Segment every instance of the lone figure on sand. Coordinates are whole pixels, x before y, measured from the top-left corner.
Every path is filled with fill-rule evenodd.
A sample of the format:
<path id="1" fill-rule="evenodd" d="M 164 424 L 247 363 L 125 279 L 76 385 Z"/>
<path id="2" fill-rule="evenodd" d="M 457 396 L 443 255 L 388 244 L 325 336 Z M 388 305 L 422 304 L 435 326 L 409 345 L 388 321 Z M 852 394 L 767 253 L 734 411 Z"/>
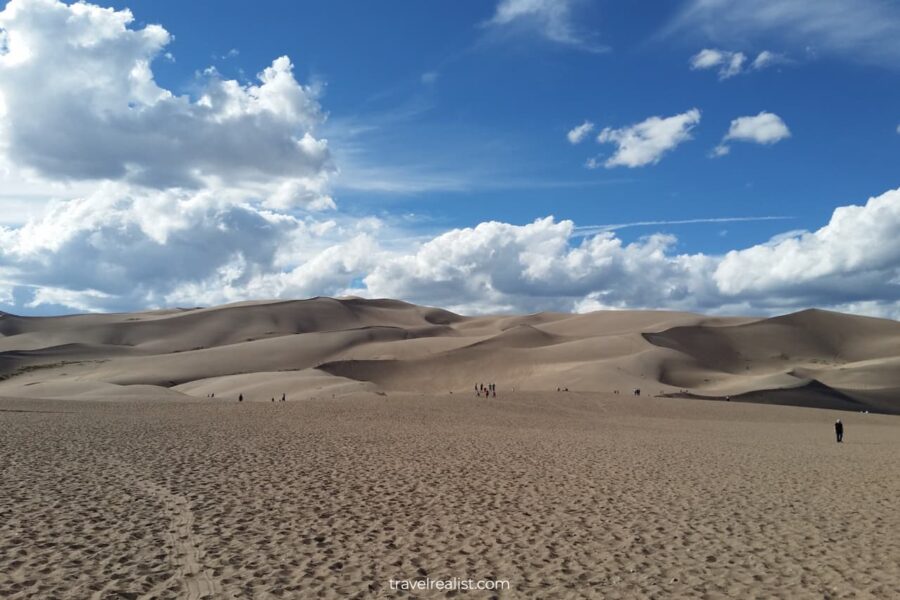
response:
<path id="1" fill-rule="evenodd" d="M 834 428 L 835 426 L 836 440 L 839 443 L 841 443 L 843 438 L 843 426 L 842 421 L 838 419 L 835 423 Z"/>
<path id="2" fill-rule="evenodd" d="M 242 402 L 243 400 L 243 396 L 241 393 L 239 396 L 239 402 Z"/>

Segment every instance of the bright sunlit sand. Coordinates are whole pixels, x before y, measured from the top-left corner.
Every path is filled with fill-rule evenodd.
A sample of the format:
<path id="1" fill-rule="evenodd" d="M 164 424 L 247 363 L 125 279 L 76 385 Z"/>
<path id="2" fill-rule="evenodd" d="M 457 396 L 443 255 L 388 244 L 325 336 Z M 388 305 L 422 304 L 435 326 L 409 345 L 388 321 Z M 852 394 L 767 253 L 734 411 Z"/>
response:
<path id="1" fill-rule="evenodd" d="M 460 577 L 511 582 L 504 598 L 766 597 L 779 598 L 893 598 L 900 589 L 900 515 L 895 507 L 900 488 L 900 420 L 896 417 L 788 407 L 576 393 L 511 393 L 504 390 L 495 400 L 466 395 L 366 394 L 271 403 L 158 397 L 94 401 L 1 400 L 3 486 L 0 501 L 0 596 L 8 598 L 295 598 L 394 597 L 389 580 Z M 831 426 L 840 417 L 847 425 L 846 442 L 836 445 Z M 481 599 L 493 593 L 460 592 Z M 436 591 L 415 596 L 447 597 Z"/>

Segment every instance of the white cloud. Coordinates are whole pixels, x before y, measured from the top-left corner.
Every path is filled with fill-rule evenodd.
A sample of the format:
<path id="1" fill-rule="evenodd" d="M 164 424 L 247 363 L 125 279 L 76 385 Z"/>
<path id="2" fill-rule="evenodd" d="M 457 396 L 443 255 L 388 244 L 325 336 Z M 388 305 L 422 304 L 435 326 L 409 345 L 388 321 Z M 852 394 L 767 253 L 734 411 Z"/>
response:
<path id="1" fill-rule="evenodd" d="M 555 221 L 551 216 L 523 226 L 492 222 L 444 233 L 410 252 L 385 254 L 365 279 L 368 289 L 356 292 L 376 296 L 400 297 L 428 304 L 439 304 L 465 312 L 571 310 L 660 307 L 709 312 L 782 312 L 814 306 L 857 311 L 884 316 L 900 316 L 900 190 L 892 190 L 860 206 L 838 207 L 827 225 L 815 232 L 797 232 L 773 238 L 770 242 L 718 256 L 676 253 L 674 236 L 657 234 L 626 244 L 608 230 L 578 240 L 578 231 L 570 221 Z"/>
<path id="2" fill-rule="evenodd" d="M 129 10 L 117 11 L 83 3 L 68 5 L 52 0 L 12 0 L 0 13 L 0 28 L 6 32 L 8 52 L 0 57 L 0 92 L 6 115 L 0 118 L 0 146 L 11 165 L 55 180 L 95 180 L 114 179 L 157 188 L 177 186 L 199 188 L 212 179 L 236 186 L 287 177 L 312 178 L 331 169 L 327 142 L 314 138 L 314 128 L 323 120 L 315 87 L 300 85 L 293 76 L 291 60 L 281 56 L 259 74 L 256 86 L 222 79 L 214 71 L 208 71 L 196 100 L 175 94 L 157 85 L 150 67 L 172 38 L 159 24 L 132 29 L 133 17 Z"/>
<path id="3" fill-rule="evenodd" d="M 626 245 L 609 230 L 576 241 L 579 232 L 571 222 L 544 218 L 523 226 L 492 222 L 449 232 L 428 241 L 413 252 L 384 255 L 365 280 L 370 295 L 408 298 L 422 303 L 441 304 L 464 312 L 556 310 L 586 310 L 600 308 L 658 307 L 713 312 L 782 312 L 814 306 L 855 311 L 882 316 L 900 317 L 900 188 L 869 200 L 865 206 L 847 206 L 836 209 L 829 223 L 815 232 L 795 232 L 773 238 L 770 242 L 719 256 L 675 253 L 675 237 L 657 234 Z"/>
<path id="4" fill-rule="evenodd" d="M 625 244 L 609 226 L 587 230 L 549 217 L 524 225 L 494 222 L 449 231 L 418 243 L 413 239 L 388 249 L 388 240 L 398 235 L 377 219 L 300 219 L 239 203 L 218 192 L 149 192 L 138 198 L 130 187 L 111 183 L 86 200 L 61 203 L 42 218 L 21 229 L 0 229 L 0 280 L 36 291 L 31 303 L 63 304 L 79 310 L 124 309 L 163 305 L 205 305 L 242 299 L 351 293 L 376 297 L 393 297 L 450 308 L 464 313 L 609 308 L 664 308 L 710 312 L 780 312 L 812 306 L 858 310 L 871 314 L 900 317 L 900 190 L 890 191 L 862 206 L 839 207 L 828 224 L 816 232 L 791 231 L 768 242 L 721 256 L 678 253 L 675 236 L 659 233 Z M 352 281 L 362 279 L 366 287 L 350 289 Z M 743 219 L 709 219 L 713 223 Z"/>
<path id="5" fill-rule="evenodd" d="M 795 305 L 840 305 L 848 303 L 869 302 L 889 307 L 895 317 L 900 317 L 900 203 L 900 188 L 869 199 L 864 206 L 843 206 L 835 210 L 828 224 L 814 232 L 797 232 L 789 236 L 780 236 L 769 243 L 727 253 L 715 270 L 714 281 L 724 295 L 752 302 L 788 302 Z"/>
<path id="6" fill-rule="evenodd" d="M 692 70 L 697 70 L 718 69 L 719 79 L 726 79 L 734 76 L 742 72 L 743 66 L 746 60 L 746 55 L 741 52 L 736 52 L 714 49 L 703 49 L 690 59 L 690 65 Z"/>
<path id="7" fill-rule="evenodd" d="M 695 108 L 684 113 L 665 118 L 655 116 L 633 125 L 618 129 L 604 128 L 597 137 L 598 142 L 616 144 L 618 150 L 604 163 L 607 168 L 618 166 L 636 167 L 658 163 L 665 153 L 691 138 L 691 131 L 700 120 L 701 112 Z"/>
<path id="8" fill-rule="evenodd" d="M 578 144 L 586 138 L 594 128 L 594 123 L 586 120 L 581 124 L 571 129 L 567 134 L 568 141 L 572 144 Z"/>
<path id="9" fill-rule="evenodd" d="M 675 241 L 671 236 L 655 235 L 632 244 L 625 244 L 609 232 L 590 236 L 573 248 L 574 223 L 548 217 L 523 226 L 494 222 L 482 223 L 475 227 L 450 231 L 427 242 L 413 252 L 382 259 L 365 280 L 369 293 L 375 296 L 399 297 L 430 304 L 440 297 L 442 305 L 461 310 L 490 310 L 527 311 L 551 308 L 569 310 L 588 294 L 596 292 L 610 305 L 652 306 L 662 303 L 680 303 L 701 292 L 705 282 L 693 276 L 692 269 L 710 260 L 703 256 L 671 258 L 666 255 Z"/>
<path id="10" fill-rule="evenodd" d="M 669 35 L 680 32 L 695 36 L 701 35 L 710 40 L 756 39 L 770 41 L 774 37 L 800 51 L 811 49 L 816 52 L 844 57 L 854 61 L 879 64 L 895 68 L 900 60 L 900 6 L 895 2 L 880 0 L 819 0 L 812 2 L 805 0 L 689 0 L 663 33 Z"/>
<path id="11" fill-rule="evenodd" d="M 757 115 L 740 117 L 732 120 L 729 130 L 724 137 L 722 143 L 713 150 L 713 156 L 722 156 L 728 154 L 731 149 L 724 142 L 731 141 L 748 142 L 765 145 L 771 145 L 791 136 L 789 129 L 781 118 L 776 114 L 763 111 Z"/>
<path id="12" fill-rule="evenodd" d="M 761 51 L 751 63 L 747 65 L 748 58 L 743 52 L 739 52 L 708 48 L 700 51 L 690 59 L 690 66 L 692 70 L 703 70 L 716 69 L 721 80 L 727 79 L 751 70 L 761 70 L 770 66 L 787 62 L 782 55 L 767 50 Z"/>
<path id="13" fill-rule="evenodd" d="M 789 62 L 787 58 L 780 54 L 765 50 L 760 52 L 751 64 L 751 68 L 755 70 L 761 70 L 773 65 L 782 64 Z"/>
<path id="14" fill-rule="evenodd" d="M 575 27 L 572 12 L 577 0 L 500 0 L 491 19 L 485 24 L 494 28 L 518 28 L 536 31 L 543 37 L 551 41 L 594 52 L 603 52 L 609 48 L 593 42 Z"/>
<path id="15" fill-rule="evenodd" d="M 244 298 L 339 293 L 356 276 L 364 274 L 378 255 L 372 249 L 352 255 L 349 249 L 357 248 L 381 226 L 379 220 L 298 218 L 241 201 L 241 194 L 223 189 L 196 191 L 175 189 L 163 191 L 141 189 L 123 184 L 107 183 L 87 198 L 53 204 L 45 214 L 19 228 L 0 228 L 0 264 L 13 272 L 18 285 L 36 290 L 32 304 L 73 300 L 64 304 L 80 310 L 91 307 L 112 309 L 165 305 L 176 302 L 191 304 L 227 301 Z"/>

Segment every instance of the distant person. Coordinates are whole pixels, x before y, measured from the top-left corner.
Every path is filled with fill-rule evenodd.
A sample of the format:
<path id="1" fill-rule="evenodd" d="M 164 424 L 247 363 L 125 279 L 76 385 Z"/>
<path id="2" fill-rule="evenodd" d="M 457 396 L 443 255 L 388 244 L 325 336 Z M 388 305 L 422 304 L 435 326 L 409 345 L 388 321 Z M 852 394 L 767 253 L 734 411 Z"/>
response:
<path id="1" fill-rule="evenodd" d="M 243 400 L 243 396 L 241 393 L 239 396 L 239 402 L 242 402 Z"/>
<path id="2" fill-rule="evenodd" d="M 835 429 L 836 439 L 837 443 L 842 443 L 843 435 L 844 430 L 843 425 L 840 419 L 836 420 L 834 427 Z"/>
<path id="3" fill-rule="evenodd" d="M 273 396 L 271 399 L 272 404 L 273 403 L 275 402 L 275 398 Z"/>
<path id="4" fill-rule="evenodd" d="M 285 402 L 286 400 L 286 395 L 284 392 L 282 395 L 281 402 Z"/>

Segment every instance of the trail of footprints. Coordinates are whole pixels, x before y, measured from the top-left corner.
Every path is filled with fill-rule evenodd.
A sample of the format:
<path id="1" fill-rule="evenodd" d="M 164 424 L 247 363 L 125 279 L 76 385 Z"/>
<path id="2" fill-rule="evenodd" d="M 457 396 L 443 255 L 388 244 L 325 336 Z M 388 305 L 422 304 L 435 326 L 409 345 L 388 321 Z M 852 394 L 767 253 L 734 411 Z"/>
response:
<path id="1" fill-rule="evenodd" d="M 167 515 L 171 523 L 167 537 L 174 554 L 172 558 L 177 565 L 176 577 L 185 589 L 185 600 L 200 600 L 204 598 L 216 597 L 222 592 L 221 587 L 209 570 L 203 566 L 201 553 L 198 542 L 193 532 L 194 516 L 185 497 L 171 492 L 167 488 L 143 478 L 137 485 L 162 500 Z M 141 598 L 151 600 L 160 591 L 155 589 Z"/>

